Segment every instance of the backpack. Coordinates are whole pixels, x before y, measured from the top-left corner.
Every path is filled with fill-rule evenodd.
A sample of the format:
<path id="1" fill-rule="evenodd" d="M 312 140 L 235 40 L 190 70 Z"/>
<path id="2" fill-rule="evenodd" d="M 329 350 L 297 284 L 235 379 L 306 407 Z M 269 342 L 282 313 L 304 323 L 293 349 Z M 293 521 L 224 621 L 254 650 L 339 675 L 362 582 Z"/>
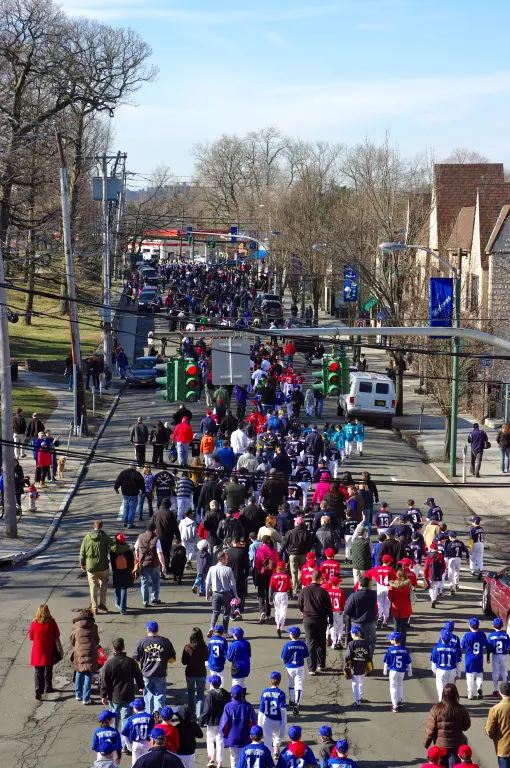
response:
<path id="1" fill-rule="evenodd" d="M 118 570 L 126 570 L 128 567 L 127 559 L 125 555 L 121 553 L 116 556 L 115 561 L 115 569 Z"/>
<path id="2" fill-rule="evenodd" d="M 272 559 L 268 557 L 263 562 L 260 571 L 261 574 L 264 574 L 272 572 L 273 568 L 273 563 Z"/>

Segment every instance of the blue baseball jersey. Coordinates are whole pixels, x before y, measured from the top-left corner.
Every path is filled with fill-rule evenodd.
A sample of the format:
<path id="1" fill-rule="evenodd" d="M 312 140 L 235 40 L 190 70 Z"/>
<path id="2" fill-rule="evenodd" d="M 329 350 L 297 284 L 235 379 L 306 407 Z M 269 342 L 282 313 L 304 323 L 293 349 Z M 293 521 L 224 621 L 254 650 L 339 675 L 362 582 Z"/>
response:
<path id="1" fill-rule="evenodd" d="M 302 745 L 306 747 L 301 757 L 299 757 L 293 753 L 289 747 L 285 748 L 281 753 L 277 763 L 277 768 L 304 768 L 304 766 L 317 766 L 317 761 L 312 751 L 308 746 Z"/>
<path id="2" fill-rule="evenodd" d="M 386 651 L 383 662 L 388 668 L 388 670 L 400 672 L 405 672 L 407 668 L 411 665 L 412 661 L 409 651 L 405 646 L 391 646 Z"/>
<path id="3" fill-rule="evenodd" d="M 214 635 L 210 640 L 208 644 L 208 665 L 211 671 L 218 672 L 223 672 L 227 655 L 228 647 L 228 641 L 223 637 Z"/>
<path id="4" fill-rule="evenodd" d="M 355 425 L 354 433 L 357 441 L 363 441 L 365 438 L 365 428 L 363 424 L 359 423 L 360 424 Z"/>
<path id="5" fill-rule="evenodd" d="M 354 440 L 355 432 L 355 427 L 352 423 L 348 423 L 344 425 L 343 430 L 346 442 L 350 442 Z"/>
<path id="6" fill-rule="evenodd" d="M 407 517 L 408 516 L 410 521 L 413 525 L 417 525 L 421 524 L 423 519 L 422 514 L 419 508 L 411 507 L 406 510 Z"/>
<path id="7" fill-rule="evenodd" d="M 258 744 L 252 743 L 242 749 L 238 768 L 274 768 L 274 764 L 270 749 L 262 743 Z"/>
<path id="8" fill-rule="evenodd" d="M 141 712 L 133 715 L 128 719 L 122 731 L 122 735 L 126 737 L 129 741 L 134 742 L 145 741 L 149 739 L 149 734 L 156 724 L 153 716 L 145 712 Z"/>
<path id="9" fill-rule="evenodd" d="M 357 763 L 348 757 L 343 757 L 338 756 L 334 757 L 330 757 L 327 764 L 329 768 L 358 768 Z"/>
<path id="10" fill-rule="evenodd" d="M 301 640 L 291 640 L 286 643 L 283 648 L 281 654 L 281 658 L 287 668 L 296 668 L 304 666 L 304 659 L 309 656 L 308 648 L 305 642 Z"/>
<path id="11" fill-rule="evenodd" d="M 378 511 L 375 517 L 375 524 L 377 528 L 386 528 L 390 527 L 392 519 L 392 514 L 388 511 L 383 509 Z"/>
<path id="12" fill-rule="evenodd" d="M 487 638 L 488 648 L 488 652 L 497 655 L 507 655 L 510 651 L 510 638 L 504 630 L 498 630 L 500 631 L 495 631 L 489 634 Z"/>
<path id="13" fill-rule="evenodd" d="M 282 709 L 286 709 L 286 700 L 285 693 L 280 689 L 276 687 L 271 687 L 263 690 L 260 699 L 259 711 L 271 720 L 278 721 L 282 721 Z"/>
<path id="14" fill-rule="evenodd" d="M 108 740 L 114 745 L 115 749 L 120 755 L 122 748 L 120 733 L 117 729 L 110 727 L 100 726 L 94 732 L 92 740 L 92 750 L 99 752 L 99 744 L 101 740 Z"/>
<path id="15" fill-rule="evenodd" d="M 479 630 L 475 632 L 468 632 L 462 637 L 461 648 L 465 655 L 465 672 L 483 672 L 484 650 L 487 646 L 487 636 L 483 631 Z"/>
<path id="16" fill-rule="evenodd" d="M 479 525 L 474 525 L 470 530 L 470 537 L 473 543 L 484 543 L 484 529 Z"/>
<path id="17" fill-rule="evenodd" d="M 227 658 L 232 664 L 231 671 L 232 677 L 239 678 L 247 677 L 250 673 L 250 667 L 251 647 L 249 642 L 243 638 L 232 642 L 227 651 Z"/>
<path id="18" fill-rule="evenodd" d="M 439 641 L 433 649 L 431 655 L 431 661 L 438 669 L 445 670 L 454 670 L 461 659 L 461 651 L 458 646 L 451 644 L 446 644 L 441 641 Z"/>

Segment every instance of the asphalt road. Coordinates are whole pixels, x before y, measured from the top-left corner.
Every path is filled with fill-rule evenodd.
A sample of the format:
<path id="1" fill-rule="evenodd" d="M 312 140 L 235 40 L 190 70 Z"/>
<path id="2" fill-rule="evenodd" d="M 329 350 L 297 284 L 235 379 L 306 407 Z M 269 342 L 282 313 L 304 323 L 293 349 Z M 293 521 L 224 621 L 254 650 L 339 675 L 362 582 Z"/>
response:
<path id="1" fill-rule="evenodd" d="M 108 463 L 94 461 L 51 547 L 43 555 L 22 568 L 0 571 L 2 610 L 0 618 L 0 710 L 3 716 L 0 763 L 7 768 L 89 768 L 94 758 L 89 745 L 101 704 L 96 695 L 93 707 L 85 708 L 75 701 L 67 640 L 76 611 L 88 605 L 87 583 L 79 568 L 77 557 L 81 540 L 95 518 L 101 517 L 109 534 L 118 532 L 119 499 L 112 487 L 117 468 Z M 343 667 L 342 651 L 328 651 L 328 671 L 314 678 L 306 676 L 300 721 L 304 728 L 304 739 L 316 748 L 318 726 L 330 723 L 336 738 L 347 737 L 351 745 L 351 756 L 368 768 L 411 766 L 424 763 L 423 734 L 425 715 L 435 699 L 435 683 L 429 668 L 429 654 L 444 620 L 456 619 L 458 634 L 467 630 L 467 617 L 480 613 L 481 586 L 463 569 L 460 594 L 442 601 L 436 610 L 432 610 L 424 591 L 416 604 L 408 645 L 413 658 L 414 678 L 405 683 L 406 709 L 398 715 L 391 712 L 387 680 L 381 675 L 381 656 L 386 646 L 385 631 L 379 632 L 375 664 L 377 673 L 366 680 L 365 695 L 368 701 L 360 710 L 353 709 L 350 685 L 339 672 Z M 128 595 L 128 615 L 120 616 L 117 612 L 97 617 L 101 641 L 108 649 L 114 636 L 124 636 L 128 650 L 143 633 L 147 618 L 158 619 L 162 633 L 170 637 L 178 652 L 178 661 L 169 674 L 169 705 L 185 704 L 185 680 L 179 655 L 194 625 L 209 628 L 209 605 L 190 592 L 195 572 L 188 572 L 181 587 L 163 581 L 162 598 L 166 603 L 156 609 L 143 609 L 138 587 Z M 354 473 L 369 468 L 375 480 L 438 481 L 435 473 L 421 462 L 417 453 L 388 430 L 368 429 L 364 457 L 350 460 L 348 466 Z M 35 701 L 27 630 L 39 604 L 47 601 L 61 629 L 67 658 L 55 669 L 54 684 L 58 690 L 39 703 Z M 113 457 L 132 458 L 128 440 L 129 428 L 139 414 L 149 419 L 166 418 L 176 409 L 150 392 L 128 390 L 98 446 L 98 453 Z M 255 705 L 272 669 L 282 668 L 279 658 L 283 640 L 278 640 L 273 626 L 257 624 L 256 599 L 251 593 L 243 626 L 254 651 L 248 697 Z M 493 701 L 488 697 L 481 702 L 464 700 L 474 721 L 468 735 L 481 768 L 495 765 L 494 751 L 483 730 L 486 714 Z M 436 488 L 433 495 L 443 508 L 448 522 L 463 536 L 467 530 L 468 512 L 451 490 Z M 429 493 L 422 488 L 390 486 L 379 493 L 395 509 L 405 509 L 407 499 L 413 497 L 420 507 Z M 350 569 L 345 569 L 343 586 L 348 592 L 353 587 Z M 494 547 L 487 558 L 487 566 L 500 566 Z M 289 613 L 289 623 L 301 622 L 294 602 Z M 139 323 L 140 340 L 146 337 L 150 318 Z M 206 766 L 206 752 L 201 744 L 197 761 L 198 766 Z M 486 671 L 485 694 L 489 694 L 493 686 Z M 465 679 L 458 684 L 465 698 Z M 332 406 L 324 414 L 334 418 Z M 483 620 L 482 629 L 489 629 L 489 621 Z M 109 594 L 108 605 L 113 609 L 113 597 Z"/>

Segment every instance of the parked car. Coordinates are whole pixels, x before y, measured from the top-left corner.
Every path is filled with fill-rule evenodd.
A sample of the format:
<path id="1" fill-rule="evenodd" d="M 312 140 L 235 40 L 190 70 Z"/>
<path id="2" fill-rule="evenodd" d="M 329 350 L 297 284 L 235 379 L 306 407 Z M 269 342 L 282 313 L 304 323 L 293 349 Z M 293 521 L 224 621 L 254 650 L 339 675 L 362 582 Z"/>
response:
<path id="1" fill-rule="evenodd" d="M 265 323 L 272 321 L 281 321 L 283 318 L 283 308 L 280 301 L 267 300 L 262 302 L 260 311 L 261 321 Z"/>
<path id="2" fill-rule="evenodd" d="M 136 357 L 132 366 L 128 368 L 126 380 L 128 384 L 142 386 L 155 386 L 156 382 L 155 381 L 158 372 L 155 367 L 157 359 L 155 356 Z"/>
<path id="3" fill-rule="evenodd" d="M 349 417 L 356 417 L 366 420 L 382 421 L 384 426 L 391 427 L 393 417 L 396 411 L 396 398 L 394 381 L 385 375 L 374 373 L 351 371 L 350 376 L 350 389 L 348 393 L 339 395 L 338 406 L 338 415 L 344 414 Z"/>
<path id="4" fill-rule="evenodd" d="M 275 301 L 280 302 L 280 297 L 278 294 L 270 293 L 258 293 L 255 298 L 254 303 L 254 308 L 260 308 L 264 301 Z"/>
<path id="5" fill-rule="evenodd" d="M 162 305 L 161 297 L 156 289 L 152 287 L 144 287 L 138 297 L 138 311 L 153 312 L 159 311 Z"/>
<path id="6" fill-rule="evenodd" d="M 488 572 L 484 578 L 482 597 L 482 609 L 486 615 L 493 615 L 502 619 L 505 625 L 508 634 L 510 631 L 510 568 L 508 566 L 497 572 Z"/>

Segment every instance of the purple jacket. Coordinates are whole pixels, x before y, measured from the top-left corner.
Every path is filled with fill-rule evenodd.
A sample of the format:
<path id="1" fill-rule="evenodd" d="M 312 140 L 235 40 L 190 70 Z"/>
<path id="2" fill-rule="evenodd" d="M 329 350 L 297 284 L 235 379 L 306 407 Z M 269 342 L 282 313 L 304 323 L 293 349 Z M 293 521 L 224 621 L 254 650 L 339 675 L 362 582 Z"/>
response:
<path id="1" fill-rule="evenodd" d="M 482 453 L 484 449 L 487 438 L 486 433 L 482 430 L 478 429 L 474 429 L 468 436 L 468 441 L 471 445 L 471 452 L 474 454 Z"/>
<path id="2" fill-rule="evenodd" d="M 257 724 L 257 717 L 251 704 L 243 700 L 236 700 L 234 699 L 226 705 L 220 721 L 219 728 L 224 737 L 224 744 L 228 747 L 243 747 L 250 743 L 250 730 L 252 726 Z"/>

